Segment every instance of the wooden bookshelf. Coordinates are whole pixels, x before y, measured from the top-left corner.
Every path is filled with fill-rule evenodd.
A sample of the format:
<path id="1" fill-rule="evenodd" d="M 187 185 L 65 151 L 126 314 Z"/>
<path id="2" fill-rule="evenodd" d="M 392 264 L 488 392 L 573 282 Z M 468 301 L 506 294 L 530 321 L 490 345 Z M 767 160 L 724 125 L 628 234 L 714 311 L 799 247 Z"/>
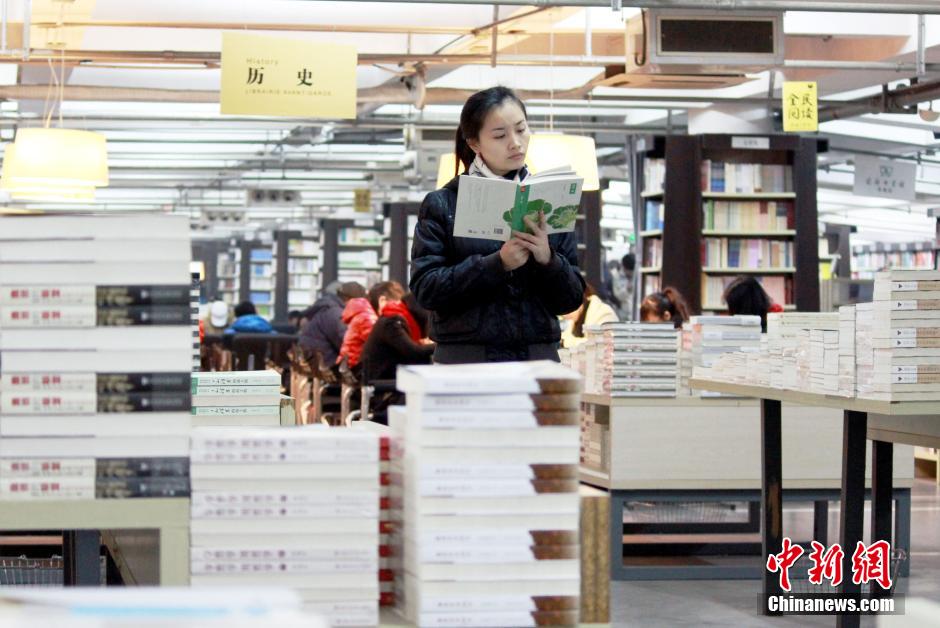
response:
<path id="1" fill-rule="evenodd" d="M 635 141 L 636 158 L 632 159 L 634 198 L 638 219 L 638 264 L 645 279 L 640 290 L 646 285 L 674 286 L 683 294 L 693 312 L 701 312 L 705 278 L 710 275 L 787 276 L 785 291 L 792 302 L 780 303 L 788 310 L 819 311 L 819 281 L 816 188 L 816 155 L 827 148 L 825 141 L 793 135 L 765 135 L 767 150 L 733 148 L 737 142 L 729 135 L 672 135 L 643 137 Z M 781 261 L 793 261 L 792 265 L 764 268 L 720 266 L 702 266 L 704 238 L 790 242 L 784 248 L 787 252 Z M 661 267 L 645 257 L 663 250 Z M 642 240 L 660 238 L 662 243 L 648 249 Z M 757 256 L 767 262 L 767 245 L 761 243 Z M 646 173 L 662 179 L 662 193 L 659 182 L 645 183 Z M 735 248 L 734 252 L 746 263 L 748 250 Z M 733 191 L 720 191 L 724 184 L 733 185 Z M 663 224 L 647 225 L 647 218 Z M 648 203 L 663 203 L 659 214 L 657 205 Z"/>

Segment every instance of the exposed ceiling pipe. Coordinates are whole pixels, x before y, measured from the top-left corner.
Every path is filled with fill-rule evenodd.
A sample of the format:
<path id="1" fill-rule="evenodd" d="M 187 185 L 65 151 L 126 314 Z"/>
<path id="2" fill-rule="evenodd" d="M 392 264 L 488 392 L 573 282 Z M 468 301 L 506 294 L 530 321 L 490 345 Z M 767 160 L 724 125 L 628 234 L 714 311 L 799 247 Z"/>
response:
<path id="1" fill-rule="evenodd" d="M 940 4 L 934 0 L 904 0 L 893 2 L 886 2 L 882 0 L 671 0 L 667 3 L 662 0 L 630 0 L 629 5 L 638 8 L 663 8 L 665 4 L 670 8 L 693 9 L 720 11 L 741 11 L 745 10 L 780 11 L 858 12 L 916 14 L 940 14 Z M 542 7 L 611 7 L 611 0 L 499 0 L 502 5 L 523 6 L 531 6 L 535 4 Z M 435 4 L 492 5 L 492 0 L 413 0 L 413 3 Z M 350 0 L 356 2 L 397 2 L 400 0 Z M 295 0 L 299 1 L 322 1 L 320 0 Z"/>
<path id="2" fill-rule="evenodd" d="M 819 114 L 819 122 L 849 118 L 874 113 L 909 113 L 904 109 L 922 102 L 940 98 L 940 81 L 921 83 L 890 91 L 886 89 L 880 94 L 847 102 L 843 104 L 821 110 Z"/>

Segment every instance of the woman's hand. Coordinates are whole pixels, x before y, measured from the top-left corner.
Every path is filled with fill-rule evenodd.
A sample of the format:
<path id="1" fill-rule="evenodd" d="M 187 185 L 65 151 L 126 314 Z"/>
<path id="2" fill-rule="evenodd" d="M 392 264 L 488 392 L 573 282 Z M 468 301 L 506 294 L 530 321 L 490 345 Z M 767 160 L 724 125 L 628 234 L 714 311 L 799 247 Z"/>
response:
<path id="1" fill-rule="evenodd" d="M 524 221 L 527 226 L 532 232 L 532 234 L 515 231 L 513 233 L 513 239 L 518 241 L 535 259 L 539 264 L 546 265 L 552 260 L 552 251 L 549 244 L 546 222 L 544 212 L 540 211 L 538 224 L 528 216 L 524 216 Z"/>
<path id="2" fill-rule="evenodd" d="M 513 238 L 503 244 L 499 251 L 500 258 L 505 271 L 512 271 L 522 266 L 528 261 L 530 254 L 529 250 L 523 245 L 523 242 L 516 238 Z"/>

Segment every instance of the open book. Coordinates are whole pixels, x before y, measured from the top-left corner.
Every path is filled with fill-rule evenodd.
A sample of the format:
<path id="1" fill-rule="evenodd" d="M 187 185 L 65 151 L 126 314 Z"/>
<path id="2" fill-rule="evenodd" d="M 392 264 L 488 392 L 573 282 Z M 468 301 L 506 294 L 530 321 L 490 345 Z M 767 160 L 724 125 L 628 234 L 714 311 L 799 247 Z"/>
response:
<path id="1" fill-rule="evenodd" d="M 580 204 L 583 181 L 568 165 L 533 175 L 520 183 L 507 180 L 464 175 L 460 177 L 455 219 L 454 236 L 508 241 L 514 231 L 527 231 L 523 218 L 529 214 L 537 223 L 539 211 L 544 211 L 549 233 L 573 232 Z"/>

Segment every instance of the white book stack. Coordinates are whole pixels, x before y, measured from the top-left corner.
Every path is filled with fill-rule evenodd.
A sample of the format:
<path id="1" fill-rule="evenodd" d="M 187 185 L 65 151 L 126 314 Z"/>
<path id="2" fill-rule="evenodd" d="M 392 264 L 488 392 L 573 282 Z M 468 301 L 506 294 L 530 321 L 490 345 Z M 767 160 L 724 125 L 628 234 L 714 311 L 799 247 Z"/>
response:
<path id="1" fill-rule="evenodd" d="M 856 337 L 856 311 L 854 305 L 839 307 L 839 346 L 838 369 L 838 396 L 851 397 L 856 397 L 856 357 L 855 353 Z"/>
<path id="2" fill-rule="evenodd" d="M 201 372 L 192 374 L 192 422 L 194 427 L 215 426 L 280 426 L 280 403 L 281 375 L 273 370 L 259 371 Z"/>
<path id="3" fill-rule="evenodd" d="M 379 580 L 379 438 L 370 432 L 314 425 L 283 428 L 243 427 L 206 427 L 193 429 L 192 455 L 191 585 L 196 586 L 282 586 L 298 590 L 307 608 L 329 617 L 333 626 L 375 626 L 378 622 Z"/>
<path id="4" fill-rule="evenodd" d="M 774 388 L 795 390 L 797 385 L 796 378 L 796 370 L 797 336 L 799 328 L 790 324 L 784 313 L 768 313 L 767 318 L 767 348 L 770 367 L 770 386 Z"/>
<path id="5" fill-rule="evenodd" d="M 598 392 L 614 397 L 675 397 L 678 383 L 678 365 L 679 333 L 671 323 L 608 323 L 603 325 L 587 327 L 586 332 L 597 334 L 594 355 L 588 354 L 588 379 L 595 379 L 599 385 Z"/>
<path id="6" fill-rule="evenodd" d="M 856 396 L 862 397 L 872 392 L 875 358 L 873 343 L 874 303 L 869 302 L 856 304 L 856 344 L 855 348 L 856 356 Z"/>
<path id="7" fill-rule="evenodd" d="M 578 466 L 580 379 L 576 373 L 555 363 L 536 362 L 476 365 L 398 367 L 397 384 L 407 395 L 407 407 L 391 409 L 389 420 L 402 455 L 393 457 L 393 515 L 400 518 L 394 537 L 400 549 L 396 594 L 397 607 L 406 620 L 418 626 L 575 626 L 579 619 L 580 576 Z"/>
<path id="8" fill-rule="evenodd" d="M 693 375 L 694 358 L 692 351 L 692 324 L 688 321 L 683 323 L 680 334 L 680 341 L 679 360 L 678 365 L 679 373 L 677 393 L 677 397 L 686 397 L 694 395 L 689 382 Z"/>
<path id="9" fill-rule="evenodd" d="M 737 352 L 756 352 L 760 350 L 761 328 L 760 316 L 691 316 L 691 349 L 694 377 L 709 377 L 709 369 L 715 365 L 722 354 Z M 725 358 L 722 363 L 724 372 L 720 377 L 737 382 L 744 374 L 744 359 L 742 354 L 741 358 L 734 356 Z M 704 391 L 697 391 L 700 396 L 722 396 L 721 394 Z"/>
<path id="10" fill-rule="evenodd" d="M 838 393 L 839 387 L 839 337 L 840 315 L 837 311 L 832 313 L 822 313 L 815 315 L 817 322 L 808 330 L 809 342 L 809 386 L 807 390 L 814 393 L 834 395 Z"/>
<path id="11" fill-rule="evenodd" d="M 859 391 L 860 397 L 890 401 L 940 401 L 940 271 L 891 271 L 876 274 L 873 301 L 872 324 L 870 333 L 873 352 L 873 367 L 871 377 Z"/>
<path id="12" fill-rule="evenodd" d="M 188 465 L 193 337 L 191 325 L 190 244 L 188 219 L 176 216 L 26 216 L 0 218 L 0 499 L 76 499 L 187 496 L 189 491 Z"/>

